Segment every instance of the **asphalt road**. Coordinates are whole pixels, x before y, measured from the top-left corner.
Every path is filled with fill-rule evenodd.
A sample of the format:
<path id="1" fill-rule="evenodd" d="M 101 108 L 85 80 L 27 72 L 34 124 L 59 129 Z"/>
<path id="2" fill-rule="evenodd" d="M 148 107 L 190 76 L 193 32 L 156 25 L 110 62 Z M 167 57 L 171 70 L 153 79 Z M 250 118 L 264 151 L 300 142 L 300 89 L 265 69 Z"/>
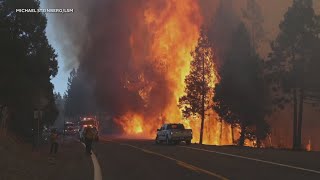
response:
<path id="1" fill-rule="evenodd" d="M 238 180 L 274 179 L 307 180 L 311 179 L 320 180 L 320 152 L 294 152 L 281 150 L 244 148 L 228 146 L 221 147 L 217 146 L 204 146 L 193 144 L 188 146 L 184 144 L 178 145 L 156 145 L 153 141 L 147 140 L 136 140 L 112 139 L 104 137 L 100 142 L 94 145 L 94 151 L 100 164 L 102 175 L 102 179 L 109 180 L 126 180 L 130 179 L 135 180 L 198 180 L 231 179 Z"/>

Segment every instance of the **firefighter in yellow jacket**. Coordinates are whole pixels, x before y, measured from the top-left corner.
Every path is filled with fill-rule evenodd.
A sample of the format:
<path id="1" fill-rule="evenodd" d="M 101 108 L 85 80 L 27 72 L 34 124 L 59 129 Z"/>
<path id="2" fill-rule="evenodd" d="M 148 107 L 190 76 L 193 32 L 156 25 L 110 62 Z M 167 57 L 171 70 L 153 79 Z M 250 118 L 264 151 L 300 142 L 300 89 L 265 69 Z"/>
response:
<path id="1" fill-rule="evenodd" d="M 51 145 L 50 150 L 50 154 L 54 154 L 52 153 L 56 154 L 58 150 L 58 134 L 56 129 L 52 129 L 51 132 L 50 139 Z"/>

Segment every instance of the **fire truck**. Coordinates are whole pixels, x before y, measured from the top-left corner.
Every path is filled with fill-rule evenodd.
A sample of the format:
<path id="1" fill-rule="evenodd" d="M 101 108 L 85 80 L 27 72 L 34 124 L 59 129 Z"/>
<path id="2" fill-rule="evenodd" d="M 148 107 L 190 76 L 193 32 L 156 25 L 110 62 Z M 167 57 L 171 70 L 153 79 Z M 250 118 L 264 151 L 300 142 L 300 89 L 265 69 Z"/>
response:
<path id="1" fill-rule="evenodd" d="M 99 129 L 99 121 L 95 118 L 97 117 L 81 117 L 80 120 L 79 124 L 80 128 L 90 126 L 97 127 L 95 128 Z"/>

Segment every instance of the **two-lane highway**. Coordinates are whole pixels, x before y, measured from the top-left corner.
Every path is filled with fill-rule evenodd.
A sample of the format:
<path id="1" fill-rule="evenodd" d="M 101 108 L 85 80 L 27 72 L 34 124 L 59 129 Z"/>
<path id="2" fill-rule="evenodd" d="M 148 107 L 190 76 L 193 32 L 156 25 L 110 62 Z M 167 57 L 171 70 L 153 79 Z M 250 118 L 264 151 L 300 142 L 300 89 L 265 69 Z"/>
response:
<path id="1" fill-rule="evenodd" d="M 147 140 L 131 140 L 102 138 L 101 142 L 95 144 L 94 151 L 100 164 L 103 179 L 120 180 L 135 179 L 139 180 L 176 179 L 196 180 L 215 179 L 242 179 L 246 180 L 257 179 L 311 179 L 320 180 L 320 153 L 296 152 L 273 150 L 267 150 L 247 148 L 207 146 L 193 145 L 188 146 L 183 144 L 178 146 L 162 144 L 157 146 L 153 141 Z"/>

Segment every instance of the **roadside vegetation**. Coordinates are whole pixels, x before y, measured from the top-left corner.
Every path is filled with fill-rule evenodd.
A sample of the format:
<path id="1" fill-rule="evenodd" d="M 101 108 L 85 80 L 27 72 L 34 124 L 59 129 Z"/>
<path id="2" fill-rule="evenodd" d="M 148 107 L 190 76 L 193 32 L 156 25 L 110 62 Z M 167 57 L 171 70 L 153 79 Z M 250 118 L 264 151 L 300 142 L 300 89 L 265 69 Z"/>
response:
<path id="1" fill-rule="evenodd" d="M 49 43 L 45 32 L 47 20 L 44 14 L 38 13 L 20 13 L 16 12 L 16 8 L 21 7 L 33 9 L 38 9 L 40 2 L 37 0 L 25 0 L 21 1 L 15 0 L 0 0 L 0 87 L 0 120 L 1 124 L 0 129 L 0 134 L 6 134 L 8 129 L 25 137 L 30 137 L 33 129 L 41 127 L 45 124 L 52 124 L 55 120 L 58 114 L 54 99 L 53 86 L 50 80 L 57 75 L 58 70 L 57 55 L 52 47 Z M 34 120 L 34 110 L 38 110 L 43 111 L 40 125 Z"/>

